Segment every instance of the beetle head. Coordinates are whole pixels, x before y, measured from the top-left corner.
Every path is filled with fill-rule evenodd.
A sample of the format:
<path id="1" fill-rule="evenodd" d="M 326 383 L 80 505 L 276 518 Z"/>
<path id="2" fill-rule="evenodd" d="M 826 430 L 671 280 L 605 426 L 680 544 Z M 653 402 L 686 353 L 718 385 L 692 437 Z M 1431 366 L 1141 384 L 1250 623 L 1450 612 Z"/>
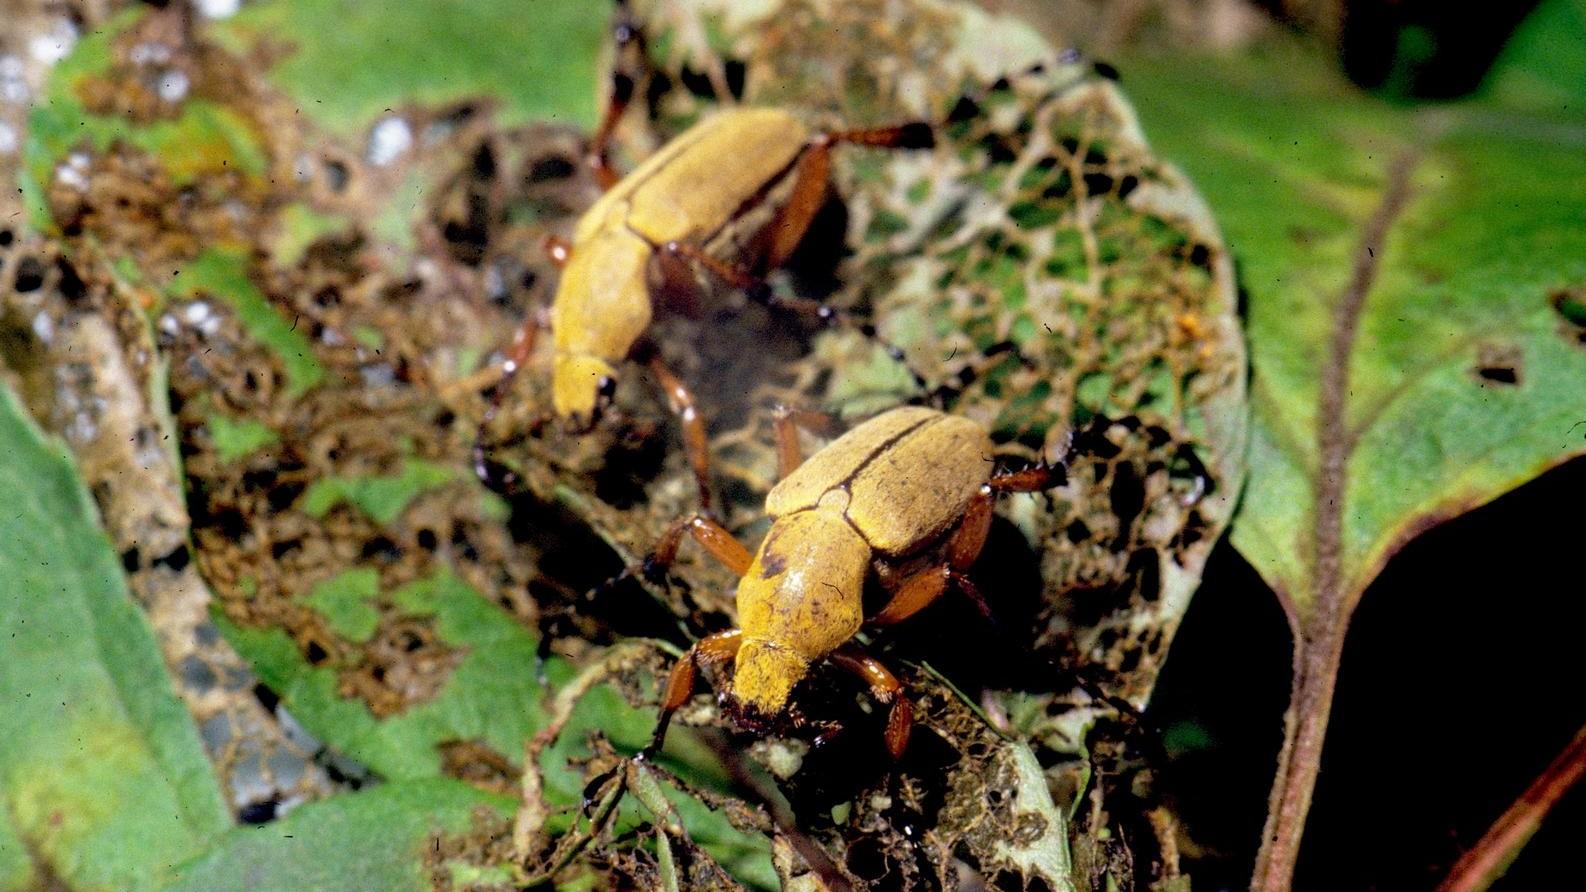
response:
<path id="1" fill-rule="evenodd" d="M 590 355 L 563 354 L 556 356 L 553 373 L 553 404 L 557 415 L 566 420 L 571 428 L 578 433 L 586 432 L 594 426 L 611 402 L 616 389 L 616 371 L 606 360 Z"/>
<path id="2" fill-rule="evenodd" d="M 735 660 L 735 670 L 729 695 L 734 705 L 734 713 L 740 723 L 751 730 L 771 724 L 784 710 L 793 687 L 808 673 L 810 662 L 792 649 L 760 640 L 745 640 Z"/>

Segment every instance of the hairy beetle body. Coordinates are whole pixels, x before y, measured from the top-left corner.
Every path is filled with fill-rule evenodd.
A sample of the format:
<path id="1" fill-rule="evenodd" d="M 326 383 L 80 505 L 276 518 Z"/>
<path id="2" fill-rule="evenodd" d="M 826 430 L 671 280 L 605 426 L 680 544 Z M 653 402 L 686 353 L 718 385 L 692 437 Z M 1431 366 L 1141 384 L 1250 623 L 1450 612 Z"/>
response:
<path id="1" fill-rule="evenodd" d="M 774 294 L 760 274 L 785 262 L 805 236 L 827 193 L 832 146 L 843 142 L 877 147 L 922 148 L 934 143 L 931 128 L 924 124 L 815 133 L 789 112 L 768 107 L 721 110 L 670 141 L 626 177 L 610 182 L 608 191 L 579 219 L 570 244 L 554 244 L 554 257 L 565 266 L 549 314 L 553 337 L 552 402 L 553 413 L 578 431 L 590 429 L 615 392 L 619 364 L 633 356 L 647 362 L 683 422 L 685 447 L 699 483 L 702 508 L 709 509 L 711 492 L 704 478 L 706 429 L 689 388 L 670 372 L 645 337 L 655 314 L 654 296 L 695 290 L 703 272 L 768 304 L 813 315 L 826 324 L 847 320 L 843 313 L 808 298 Z M 537 325 L 532 321 L 520 329 L 481 427 L 480 442 L 505 393 L 504 381 L 530 359 Z M 602 146 L 624 101 L 609 111 L 595 142 Z M 483 447 L 476 441 L 476 465 L 484 476 Z M 603 147 L 592 153 L 606 172 Z"/>
<path id="2" fill-rule="evenodd" d="M 551 323 L 554 340 L 553 405 L 557 414 L 582 426 L 593 420 L 603 379 L 613 379 L 616 365 L 628 356 L 648 329 L 653 316 L 651 293 L 652 264 L 659 250 L 671 243 L 705 244 L 787 174 L 807 143 L 809 131 L 790 114 L 777 109 L 748 108 L 722 111 L 674 139 L 613 187 L 584 214 L 575 231 L 570 257 L 552 304 Z"/>
<path id="3" fill-rule="evenodd" d="M 991 476 L 993 445 L 983 428 L 968 419 L 918 407 L 895 409 L 859 426 L 814 455 L 768 494 L 765 510 L 774 518 L 813 506 L 830 493 L 845 490 L 848 495 L 845 516 L 875 552 L 889 556 L 905 555 L 931 542 L 961 517 L 966 507 Z"/>
<path id="4" fill-rule="evenodd" d="M 763 728 L 785 710 L 792 690 L 818 660 L 826 659 L 863 677 L 877 697 L 891 704 L 885 742 L 895 756 L 903 751 L 913 719 L 901 685 L 886 669 L 849 642 L 864 624 L 863 595 L 872 577 L 890 594 L 886 605 L 869 620 L 882 626 L 912 616 L 955 584 L 989 617 L 989 608 L 966 573 L 984 545 L 992 520 L 992 497 L 999 491 L 1039 491 L 1065 479 L 1061 468 L 1043 464 L 1018 472 L 996 473 L 991 436 L 976 422 L 927 408 L 908 407 L 891 410 L 861 424 L 800 463 L 790 412 L 778 416 L 777 434 L 785 475 L 767 496 L 766 509 L 773 521 L 758 549 L 751 554 L 717 523 L 695 515 L 671 526 L 654 559 L 669 562 L 686 532 L 740 576 L 736 599 L 741 627 L 704 638 L 672 670 L 653 747 L 661 741 L 671 712 L 688 699 L 699 661 L 732 660 L 737 664 L 727 698 L 740 722 Z"/>

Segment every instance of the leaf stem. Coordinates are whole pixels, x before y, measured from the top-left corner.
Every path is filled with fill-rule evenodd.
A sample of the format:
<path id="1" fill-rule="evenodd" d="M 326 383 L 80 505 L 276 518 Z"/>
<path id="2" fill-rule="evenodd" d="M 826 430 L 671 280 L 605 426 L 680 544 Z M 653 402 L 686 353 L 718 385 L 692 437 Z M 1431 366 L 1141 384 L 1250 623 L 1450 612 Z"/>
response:
<path id="1" fill-rule="evenodd" d="M 1294 598 L 1283 599 L 1293 635 L 1294 665 L 1290 704 L 1285 716 L 1285 734 L 1251 887 L 1256 892 L 1283 892 L 1290 888 L 1319 767 L 1348 622 L 1360 592 L 1344 569 L 1343 518 L 1348 465 L 1355 443 L 1345 416 L 1351 361 L 1363 309 L 1380 267 L 1386 235 L 1409 199 L 1411 175 L 1419 156 L 1410 151 L 1395 158 L 1387 173 L 1386 190 L 1357 245 L 1349 283 L 1337 302 L 1319 394 L 1317 425 L 1318 470 L 1314 487 L 1315 517 L 1312 559 L 1315 590 L 1310 611 L 1302 615 Z"/>
<path id="2" fill-rule="evenodd" d="M 1586 774 L 1586 726 L 1583 726 L 1569 743 L 1473 847 L 1462 856 L 1439 887 L 1437 892 L 1482 892 L 1501 876 L 1530 839 L 1553 806 Z"/>

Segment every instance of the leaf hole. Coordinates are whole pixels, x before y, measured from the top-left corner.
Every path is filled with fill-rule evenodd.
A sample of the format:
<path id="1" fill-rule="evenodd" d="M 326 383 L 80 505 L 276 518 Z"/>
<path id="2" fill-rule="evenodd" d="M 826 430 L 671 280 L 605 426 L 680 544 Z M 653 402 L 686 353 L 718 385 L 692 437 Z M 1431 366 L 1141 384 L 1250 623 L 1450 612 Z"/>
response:
<path id="1" fill-rule="evenodd" d="M 1513 346 L 1487 344 L 1479 349 L 1477 363 L 1474 371 L 1479 383 L 1483 385 L 1490 383 L 1507 386 L 1519 386 L 1522 380 L 1522 355 L 1519 349 Z"/>

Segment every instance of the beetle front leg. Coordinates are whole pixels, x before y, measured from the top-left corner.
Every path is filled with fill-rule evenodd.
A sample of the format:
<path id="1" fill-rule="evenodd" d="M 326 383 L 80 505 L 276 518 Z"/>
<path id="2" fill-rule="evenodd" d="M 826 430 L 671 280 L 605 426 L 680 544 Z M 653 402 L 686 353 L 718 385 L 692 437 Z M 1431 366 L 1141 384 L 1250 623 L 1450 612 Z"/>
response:
<path id="1" fill-rule="evenodd" d="M 859 677 L 867 683 L 873 696 L 880 702 L 891 704 L 884 737 L 887 750 L 894 760 L 901 759 L 911 734 L 913 722 L 912 705 L 901 683 L 883 664 L 851 643 L 839 648 L 827 657 L 836 665 Z"/>
<path id="2" fill-rule="evenodd" d="M 1027 369 L 1035 368 L 1035 362 L 1023 353 L 1015 342 L 1008 340 L 993 344 L 981 351 L 978 358 L 967 361 L 945 381 L 932 388 L 923 388 L 921 395 L 909 401 L 914 404 L 925 405 L 944 410 L 949 400 L 957 398 L 972 384 L 1004 360 L 1006 354 L 1011 354 Z"/>
<path id="3" fill-rule="evenodd" d="M 754 556 L 729 531 L 714 520 L 699 514 L 681 517 L 668 527 L 650 554 L 639 564 L 627 567 L 592 590 L 589 596 L 606 591 L 627 578 L 639 576 L 653 583 L 660 584 L 665 580 L 666 572 L 674 562 L 684 536 L 689 535 L 711 555 L 737 577 L 743 577 L 752 562 Z"/>
<path id="4" fill-rule="evenodd" d="M 488 430 L 503 406 L 512 381 L 519 370 L 527 363 L 533 352 L 541 322 L 537 317 L 531 316 L 517 330 L 504 362 L 499 366 L 498 375 L 491 391 L 487 408 L 478 426 L 472 448 L 472 455 L 475 473 L 481 481 L 490 486 L 492 481 L 485 453 L 485 442 Z M 515 475 L 509 475 L 502 480 L 502 485 L 510 488 L 515 481 Z"/>
<path id="5" fill-rule="evenodd" d="M 708 434 L 691 390 L 663 362 L 658 353 L 652 353 L 647 362 L 650 371 L 658 379 L 673 411 L 679 419 L 682 426 L 685 451 L 698 487 L 701 511 L 708 513 L 712 512 L 712 498 L 710 476 Z"/>
<path id="6" fill-rule="evenodd" d="M 733 629 L 707 636 L 696 642 L 674 665 L 668 676 L 666 687 L 662 698 L 657 725 L 649 745 L 639 753 L 641 757 L 653 756 L 662 746 L 673 713 L 689 700 L 694 688 L 701 663 L 724 662 L 735 658 L 742 642 L 742 630 Z"/>

